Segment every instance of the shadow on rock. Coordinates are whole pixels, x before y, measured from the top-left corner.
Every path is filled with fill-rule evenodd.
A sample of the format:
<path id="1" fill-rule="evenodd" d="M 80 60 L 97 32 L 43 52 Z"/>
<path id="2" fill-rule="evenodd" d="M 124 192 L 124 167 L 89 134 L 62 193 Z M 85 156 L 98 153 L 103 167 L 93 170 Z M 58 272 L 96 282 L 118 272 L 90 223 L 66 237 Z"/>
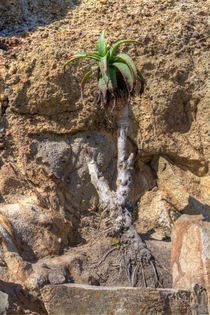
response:
<path id="1" fill-rule="evenodd" d="M 27 309 L 31 312 L 35 312 L 39 314 L 47 314 L 46 310 L 43 303 L 37 298 L 30 294 L 19 284 L 8 282 L 9 283 L 0 280 L 0 291 L 4 292 L 4 293 L 8 294 L 9 298 L 9 305 L 8 314 L 17 314 L 26 313 L 23 311 Z"/>
<path id="2" fill-rule="evenodd" d="M 209 206 L 206 204 L 201 203 L 200 201 L 195 198 L 191 196 L 189 196 L 189 201 L 188 205 L 184 208 L 183 213 L 191 215 L 202 214 L 204 218 L 204 220 L 210 222 L 210 206 Z"/>
<path id="3" fill-rule="evenodd" d="M 76 6 L 80 4 L 80 0 L 42 0 L 36 0 L 32 1 L 26 0 L 9 1 L 3 0 L 0 5 L 0 14 L 1 18 L 0 25 L 0 33 L 2 37 L 11 36 L 15 33 L 31 31 L 35 31 L 38 26 L 44 26 L 53 22 L 54 21 L 64 18 L 68 11 Z"/>

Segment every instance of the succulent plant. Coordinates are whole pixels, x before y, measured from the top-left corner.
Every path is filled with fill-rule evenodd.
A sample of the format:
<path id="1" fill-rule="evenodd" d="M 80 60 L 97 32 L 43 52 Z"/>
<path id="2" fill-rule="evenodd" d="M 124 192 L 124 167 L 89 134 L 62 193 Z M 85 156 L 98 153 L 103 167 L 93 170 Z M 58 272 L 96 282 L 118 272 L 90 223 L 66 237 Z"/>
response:
<path id="1" fill-rule="evenodd" d="M 127 96 L 129 99 L 131 91 L 132 93 L 138 78 L 141 82 L 143 86 L 144 80 L 140 72 L 136 68 L 132 60 L 128 55 L 123 53 L 115 54 L 116 49 L 122 44 L 127 43 L 135 43 L 139 44 L 139 42 L 134 40 L 123 40 L 117 41 L 110 49 L 107 42 L 104 37 L 105 33 L 106 32 L 102 31 L 100 36 L 99 43 L 95 43 L 97 51 L 90 51 L 72 54 L 68 57 L 69 61 L 65 63 L 68 65 L 74 61 L 78 59 L 85 58 L 91 59 L 97 62 L 97 64 L 92 66 L 90 71 L 85 74 L 81 82 L 81 97 L 84 104 L 84 88 L 86 83 L 88 79 L 92 74 L 97 73 L 98 75 L 98 87 L 100 91 L 101 100 L 105 103 L 107 103 L 108 96 L 111 95 L 114 97 L 115 103 L 120 91 L 125 91 Z"/>

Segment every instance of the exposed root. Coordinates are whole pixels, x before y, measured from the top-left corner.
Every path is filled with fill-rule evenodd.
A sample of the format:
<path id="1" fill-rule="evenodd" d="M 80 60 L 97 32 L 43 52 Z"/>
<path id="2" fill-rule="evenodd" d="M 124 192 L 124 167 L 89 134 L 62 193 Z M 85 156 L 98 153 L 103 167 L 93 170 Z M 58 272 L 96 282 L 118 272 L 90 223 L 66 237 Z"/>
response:
<path id="1" fill-rule="evenodd" d="M 135 229 L 132 222 L 132 216 L 129 214 L 126 215 L 126 211 L 122 212 L 116 217 L 117 209 L 109 216 L 113 219 L 108 221 L 108 225 L 104 232 L 108 235 L 106 236 L 116 237 L 119 243 L 120 247 L 119 251 L 120 255 L 119 262 L 119 271 L 121 275 L 123 271 L 125 272 L 130 285 L 133 287 L 137 286 L 139 280 L 142 279 L 142 285 L 147 288 L 147 281 L 146 277 L 145 272 L 147 268 L 152 268 L 154 276 L 153 277 L 154 285 L 155 287 L 159 286 L 159 278 L 156 267 L 154 258 L 149 250 Z M 98 265 L 99 266 L 108 256 L 116 247 L 108 251 L 102 258 Z"/>
<path id="2" fill-rule="evenodd" d="M 127 238 L 127 246 L 122 246 L 120 250 L 121 252 L 122 259 L 120 259 L 120 271 L 122 271 L 122 267 L 125 270 L 128 280 L 131 286 L 134 287 L 136 286 L 140 278 L 140 274 L 142 275 L 143 283 L 145 287 L 147 287 L 147 283 L 145 274 L 144 270 L 150 266 L 152 267 L 154 273 L 154 277 L 155 287 L 157 287 L 159 280 L 158 274 L 156 268 L 154 259 L 150 251 L 143 242 L 137 232 L 137 236 L 131 239 Z M 125 244 L 126 240 L 125 234 L 122 239 Z"/>
<path id="3" fill-rule="evenodd" d="M 155 285 L 156 284 L 160 283 L 159 282 L 159 278 L 156 267 L 155 262 L 152 260 L 150 260 L 150 263 L 153 269 L 156 281 Z"/>
<path id="4" fill-rule="evenodd" d="M 138 263 L 134 269 L 133 274 L 132 272 L 131 282 L 131 286 L 134 287 L 136 286 L 138 279 L 138 274 L 140 266 L 140 263 Z"/>
<path id="5" fill-rule="evenodd" d="M 118 248 L 116 247 L 114 247 L 112 248 L 106 252 L 106 253 L 101 259 L 98 263 L 97 266 L 98 268 L 101 264 L 102 263 L 103 263 L 108 256 L 115 250 Z"/>
<path id="6" fill-rule="evenodd" d="M 142 263 L 141 262 L 141 266 L 142 276 L 145 289 L 147 286 L 146 280 L 145 277 L 144 268 Z"/>

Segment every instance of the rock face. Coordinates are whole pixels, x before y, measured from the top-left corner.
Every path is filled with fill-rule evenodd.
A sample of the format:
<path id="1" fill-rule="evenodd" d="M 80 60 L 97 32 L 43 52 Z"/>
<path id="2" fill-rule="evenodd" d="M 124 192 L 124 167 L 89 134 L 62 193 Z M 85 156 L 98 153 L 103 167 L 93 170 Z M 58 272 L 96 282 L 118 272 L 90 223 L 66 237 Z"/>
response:
<path id="1" fill-rule="evenodd" d="M 172 247 L 171 260 L 173 280 L 173 287 L 176 288 L 183 289 L 183 288 L 191 290 L 196 284 L 203 286 L 207 291 L 209 298 L 209 305 L 210 303 L 210 223 L 203 220 L 203 216 L 195 216 L 183 215 L 177 220 L 173 229 L 172 236 Z"/>
<path id="2" fill-rule="evenodd" d="M 95 150 L 101 154 L 101 163 L 107 161 L 103 168 L 107 168 L 108 180 L 114 183 L 115 164 L 108 161 L 115 160 L 116 130 L 116 112 L 114 120 L 109 108 L 99 108 L 94 101 L 94 80 L 90 81 L 92 85 L 87 86 L 86 108 L 81 104 L 78 81 L 88 67 L 78 62 L 64 71 L 64 64 L 69 52 L 92 48 L 92 42 L 96 40 L 101 30 L 100 25 L 95 27 L 95 17 L 106 8 L 106 14 L 111 14 L 111 9 L 120 9 L 114 0 L 111 6 L 87 1 L 83 3 L 67 1 L 40 2 L 20 1 L 16 3 L 17 12 L 31 11 L 34 19 L 46 11 L 51 22 L 51 12 L 53 7 L 66 8 L 66 17 L 51 24 L 45 28 L 41 26 L 36 32 L 22 35 L 8 43 L 8 51 L 2 52 L 2 78 L 0 90 L 8 101 L 1 101 L 5 112 L 1 119 L 1 132 L 2 168 L 7 161 L 7 156 L 12 149 L 15 162 L 11 160 L 18 174 L 23 176 L 31 190 L 35 185 L 45 201 L 45 207 L 62 208 L 68 212 L 67 216 L 74 216 L 74 225 L 78 224 L 81 208 L 88 210 L 96 205 L 97 198 L 92 185 L 87 189 L 89 181 L 82 156 L 82 145 L 90 140 Z M 207 159 L 209 152 L 208 137 L 208 90 L 205 85 L 206 73 L 207 47 L 205 1 L 193 4 L 168 4 L 160 2 L 148 8 L 148 2 L 120 4 L 121 20 L 131 20 L 132 26 L 129 37 L 140 39 L 142 44 L 128 51 L 145 78 L 146 82 L 145 91 L 141 97 L 137 96 L 132 99 L 130 106 L 130 117 L 131 121 L 129 133 L 130 149 L 136 152 L 135 178 L 133 202 L 140 200 L 139 207 L 140 222 L 145 222 L 145 226 L 154 226 L 170 227 L 181 213 L 207 213 L 208 195 L 206 185 L 209 181 Z M 106 35 L 113 41 L 121 38 L 121 33 L 127 34 L 127 26 L 123 22 L 121 31 L 117 30 Z M 86 32 L 79 31 L 80 19 L 83 14 L 88 16 L 89 26 Z M 4 2 L 1 7 L 6 17 L 10 6 L 15 8 L 14 2 Z M 161 38 L 160 14 L 165 24 L 165 39 Z M 6 193 L 1 197 L 7 202 L 11 202 L 13 193 Z M 146 16 L 147 23 L 138 21 L 140 9 L 142 18 Z M 111 23 L 107 18 L 103 18 L 104 28 Z M 175 21 L 169 23 L 168 16 Z M 51 148 L 55 146 L 59 146 L 55 151 Z M 15 177 L 15 185 L 20 187 Z M 70 169 L 64 170 L 68 163 Z M 10 180 L 5 178 L 6 185 Z M 188 25 L 183 24 L 188 19 Z M 5 191 L 10 190 L 4 186 Z"/>
<path id="3" fill-rule="evenodd" d="M 6 312 L 9 306 L 8 303 L 8 296 L 7 294 L 0 291 L 0 315 L 6 315 Z"/>
<path id="4" fill-rule="evenodd" d="M 47 24 L 51 21 L 53 17 L 61 15 L 65 13 L 67 9 L 73 6 L 75 2 L 74 0 L 53 0 L 51 1 L 47 0 L 43 1 L 37 0 L 33 1 L 27 0 L 19 0 L 15 1 L 7 0 L 2 0 L 0 6 L 0 14 L 1 18 L 0 25 L 0 32 L 2 29 L 3 33 L 9 30 L 11 32 L 17 31 L 24 28 L 25 30 L 32 29 L 36 26 L 40 24 Z"/>
<path id="5" fill-rule="evenodd" d="M 118 111 L 112 111 L 112 105 L 106 107 L 98 105 L 95 100 L 96 87 L 94 77 L 87 86 L 84 107 L 81 101 L 79 88 L 82 75 L 90 68 L 84 61 L 74 63 L 68 68 L 63 67 L 70 53 L 92 49 L 102 29 L 107 29 L 107 38 L 112 42 L 126 38 L 139 40 L 141 45 L 121 47 L 122 51 L 129 54 L 145 78 L 144 93 L 139 96 L 139 86 L 130 103 L 129 152 L 135 152 L 135 165 L 133 179 L 132 199 L 139 215 L 137 222 L 139 232 L 145 232 L 153 228 L 170 229 L 181 214 L 203 214 L 209 221 L 209 174 L 207 161 L 209 156 L 208 123 L 209 118 L 208 62 L 208 10 L 206 1 L 138 1 L 59 0 L 9 1 L 3 0 L 0 4 L 0 207 L 0 273 L 3 282 L 11 281 L 20 285 L 27 285 L 35 290 L 47 281 L 44 273 L 38 274 L 38 280 L 31 277 L 34 264 L 49 255 L 59 255 L 67 248 L 89 240 L 91 234 L 94 239 L 100 216 L 97 194 L 90 182 L 83 150 L 85 143 L 90 146 L 97 158 L 99 168 L 113 189 L 116 177 L 116 139 Z M 59 276 L 52 272 L 50 278 L 52 283 L 63 282 L 67 272 L 62 267 Z M 16 277 L 20 266 L 21 278 Z"/>
<path id="6" fill-rule="evenodd" d="M 158 189 L 156 188 L 148 191 L 142 196 L 138 206 L 139 208 L 139 217 L 137 223 L 141 226 L 148 228 L 150 224 L 155 227 L 161 226 L 167 228 L 171 228 L 176 220 L 180 215 L 182 213 L 194 215 L 199 213 L 203 215 L 207 221 L 210 221 L 210 209 L 208 201 L 208 183 L 209 177 L 205 176 L 202 178 L 197 177 L 188 170 L 180 168 L 180 166 L 174 164 L 171 160 L 164 157 L 154 157 L 151 164 L 157 175 L 157 183 Z"/>
<path id="7" fill-rule="evenodd" d="M 77 315 L 82 314 L 97 315 L 112 315 L 116 314 L 123 315 L 144 314 L 153 315 L 162 313 L 171 314 L 192 314 L 190 306 L 191 292 L 185 291 L 153 289 L 129 288 L 117 288 L 97 287 L 85 285 L 81 285 L 69 284 L 70 285 L 46 286 L 41 290 L 41 292 L 45 306 L 49 315 L 54 315 L 58 314 L 63 315 Z"/>

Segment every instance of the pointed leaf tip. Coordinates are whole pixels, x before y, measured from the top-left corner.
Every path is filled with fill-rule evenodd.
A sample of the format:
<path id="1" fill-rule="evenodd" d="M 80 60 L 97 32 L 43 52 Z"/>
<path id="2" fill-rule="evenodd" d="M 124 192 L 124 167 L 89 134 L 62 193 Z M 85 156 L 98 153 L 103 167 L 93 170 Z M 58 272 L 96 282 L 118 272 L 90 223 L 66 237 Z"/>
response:
<path id="1" fill-rule="evenodd" d="M 105 50 L 106 46 L 104 38 L 105 33 L 104 29 L 101 33 L 99 42 L 100 46 L 100 48 L 103 54 L 105 53 Z"/>

